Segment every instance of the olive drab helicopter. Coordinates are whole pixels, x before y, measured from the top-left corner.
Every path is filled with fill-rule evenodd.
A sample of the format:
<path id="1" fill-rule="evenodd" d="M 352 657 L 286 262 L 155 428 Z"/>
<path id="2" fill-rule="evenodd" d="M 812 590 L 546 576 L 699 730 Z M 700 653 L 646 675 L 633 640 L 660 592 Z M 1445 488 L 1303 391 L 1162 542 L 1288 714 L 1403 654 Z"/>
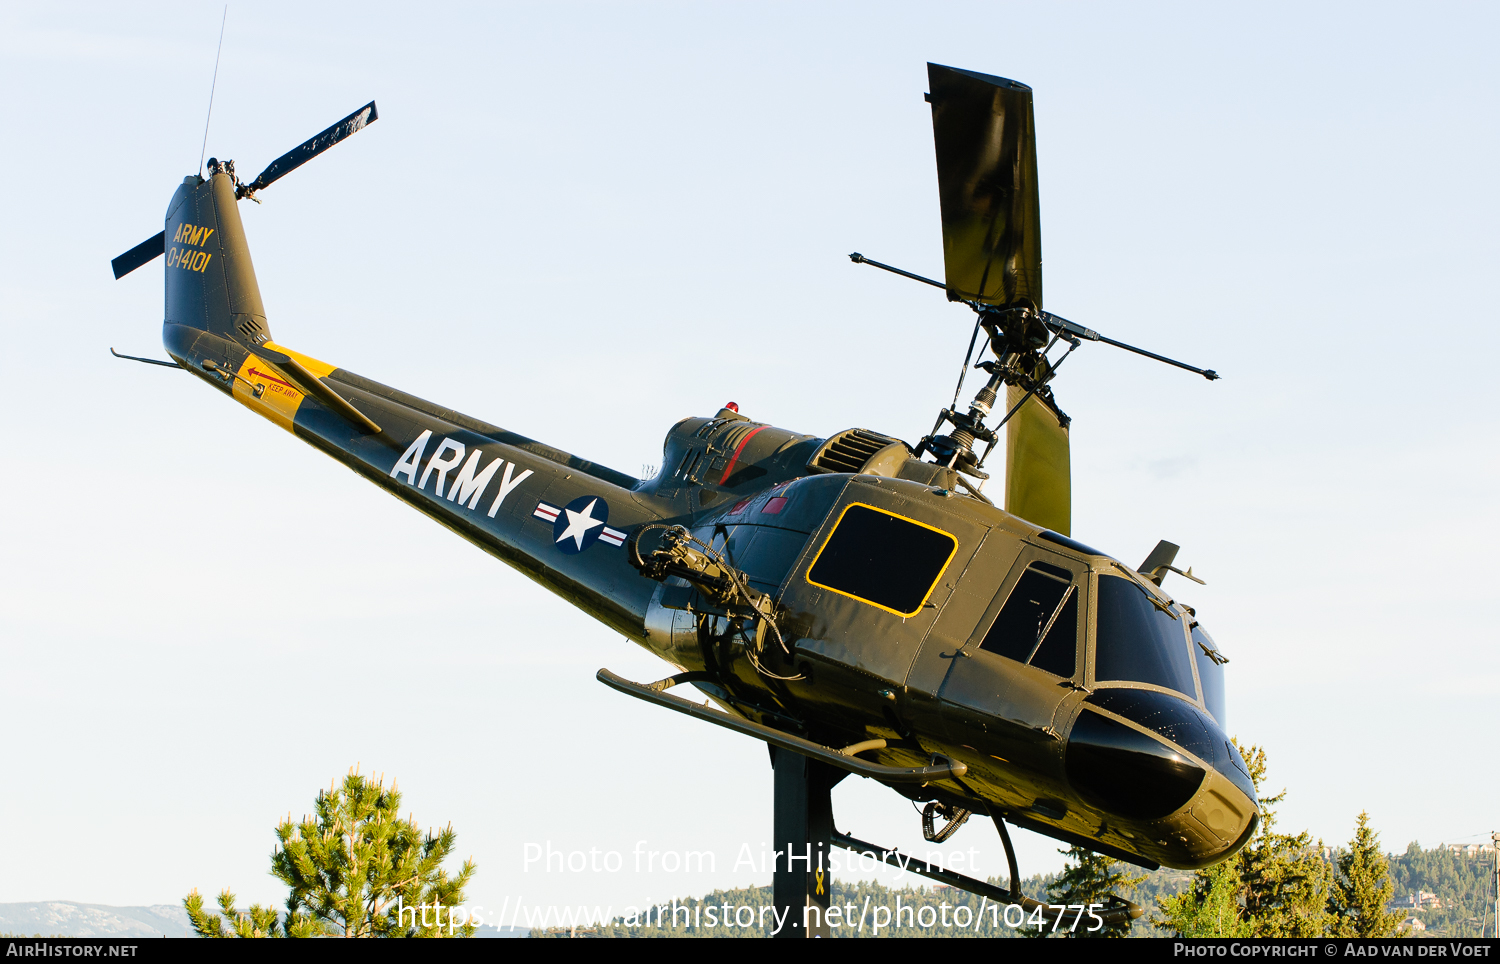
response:
<path id="1" fill-rule="evenodd" d="M 655 478 L 636 478 L 296 352 L 272 337 L 236 204 L 378 119 L 373 101 L 242 183 L 229 160 L 185 178 L 169 202 L 164 231 L 113 261 L 116 278 L 165 256 L 164 361 L 135 359 L 182 369 L 349 467 L 675 666 L 675 675 L 644 685 L 599 669 L 598 679 L 615 690 L 764 741 L 773 757 L 774 904 L 795 910 L 781 936 L 827 934 L 826 851 L 847 847 L 1056 921 L 1059 911 L 1022 894 L 1007 826 L 1021 827 L 1143 867 L 1201 868 L 1243 848 L 1260 819 L 1254 784 L 1224 729 L 1224 657 L 1192 610 L 1163 590 L 1178 551 L 1166 541 L 1133 567 L 1072 538 L 1068 424 L 1051 387 L 1062 362 L 1085 342 L 1106 342 L 1216 379 L 1218 375 L 1115 341 L 1044 310 L 1032 88 L 1003 78 L 928 64 L 946 278 L 940 282 L 851 254 L 851 259 L 938 287 L 976 313 L 965 372 L 978 346 L 985 383 L 964 409 L 955 398 L 916 445 L 861 427 L 822 438 L 757 422 L 733 405 L 673 425 Z M 834 829 L 829 789 L 850 773 L 879 782 L 921 806 L 925 838 L 945 841 L 974 813 L 992 819 L 1008 852 L 1009 890 L 905 857 Z M 981 491 L 1003 430 L 1003 507 Z M 1096 912 L 1115 923 L 1140 916 L 1141 908 L 1113 896 Z M 690 684 L 711 706 L 667 692 Z"/>

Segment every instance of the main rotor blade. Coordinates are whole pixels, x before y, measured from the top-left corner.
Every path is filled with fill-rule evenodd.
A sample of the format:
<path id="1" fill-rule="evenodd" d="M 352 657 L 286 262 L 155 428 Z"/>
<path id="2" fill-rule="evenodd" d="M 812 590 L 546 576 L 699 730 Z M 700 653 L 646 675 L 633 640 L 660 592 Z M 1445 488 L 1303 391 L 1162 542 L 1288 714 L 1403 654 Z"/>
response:
<path id="1" fill-rule="evenodd" d="M 163 255 L 165 250 L 165 232 L 163 231 L 129 250 L 111 261 L 115 279 L 119 279 L 159 256 Z"/>
<path id="2" fill-rule="evenodd" d="M 1031 396 L 1007 423 L 1006 451 L 1005 506 L 1007 512 L 1064 535 L 1071 535 L 1071 480 L 1069 430 L 1039 398 Z M 1014 385 L 1007 388 L 1007 404 L 1014 407 L 1025 395 L 1024 389 Z"/>
<path id="3" fill-rule="evenodd" d="M 241 189 L 240 197 L 263 189 L 326 150 L 372 123 L 378 119 L 376 104 L 372 101 L 319 134 L 278 158 L 258 175 L 255 180 Z"/>
<path id="4" fill-rule="evenodd" d="M 1039 309 L 1042 305 L 1041 245 L 1032 90 L 1028 86 L 1003 78 L 928 63 L 940 199 L 948 298 L 1003 307 L 1023 305 Z"/>

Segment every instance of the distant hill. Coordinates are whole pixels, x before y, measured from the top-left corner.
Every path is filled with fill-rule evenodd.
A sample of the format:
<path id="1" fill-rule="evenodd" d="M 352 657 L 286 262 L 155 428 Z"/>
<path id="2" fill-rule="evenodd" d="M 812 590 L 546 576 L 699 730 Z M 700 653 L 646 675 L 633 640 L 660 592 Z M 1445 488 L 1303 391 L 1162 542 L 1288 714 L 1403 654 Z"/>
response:
<path id="1" fill-rule="evenodd" d="M 186 938 L 194 936 L 185 911 L 181 905 L 161 905 L 120 907 L 64 901 L 44 901 L 24 903 L 0 904 L 0 935 L 31 936 L 95 937 Z M 513 938 L 530 936 L 527 928 L 486 926 L 479 929 L 475 936 L 486 938 Z"/>
<path id="2" fill-rule="evenodd" d="M 1429 929 L 1423 936 L 1477 936 L 1481 925 L 1493 927 L 1493 855 L 1456 855 L 1444 847 L 1426 851 L 1413 842 L 1403 854 L 1386 855 L 1397 896 L 1422 889 L 1439 895 L 1444 907 L 1418 913 Z M 189 937 L 193 935 L 186 914 L 180 904 L 123 907 L 63 901 L 0 904 L 0 934 L 81 937 Z M 940 887 L 888 888 L 878 883 L 834 880 L 832 893 L 838 903 L 889 905 L 898 897 L 908 904 L 948 903 L 979 909 L 979 899 L 963 892 Z M 1148 922 L 1159 899 L 1192 885 L 1190 872 L 1164 869 L 1148 874 L 1134 887 L 1122 888 L 1121 895 L 1144 906 L 1148 914 L 1132 928 L 1131 937 L 1166 936 Z M 618 918 L 603 926 L 579 927 L 576 932 L 595 936 L 723 936 L 725 928 L 628 926 Z M 704 898 L 683 900 L 682 904 L 693 909 L 720 906 L 725 903 L 764 906 L 771 902 L 770 887 L 715 891 Z M 555 926 L 560 920 L 550 920 L 534 930 L 524 927 L 481 927 L 476 937 L 564 936 L 575 929 Z M 887 928 L 878 936 L 936 936 L 944 928 L 898 927 Z M 1042 898 L 1053 875 L 1035 875 L 1022 881 L 1025 892 Z M 982 926 L 966 932 L 968 936 L 1015 936 L 1014 930 Z M 765 928 L 732 928 L 736 936 L 764 936 Z M 951 931 L 942 936 L 961 936 Z"/>
<path id="3" fill-rule="evenodd" d="M 41 901 L 36 902 L 0 904 L 0 933 L 27 936 L 104 937 L 186 937 L 192 934 L 186 913 L 181 905 L 161 905 L 121 907 L 64 901 Z"/>
<path id="4" fill-rule="evenodd" d="M 1426 909 L 1415 914 L 1426 926 L 1424 937 L 1458 936 L 1479 937 L 1481 930 L 1494 935 L 1494 852 L 1476 855 L 1457 854 L 1443 846 L 1425 851 L 1414 841 L 1403 854 L 1387 856 L 1397 898 L 1423 889 L 1436 894 L 1442 902 L 1442 909 Z"/>

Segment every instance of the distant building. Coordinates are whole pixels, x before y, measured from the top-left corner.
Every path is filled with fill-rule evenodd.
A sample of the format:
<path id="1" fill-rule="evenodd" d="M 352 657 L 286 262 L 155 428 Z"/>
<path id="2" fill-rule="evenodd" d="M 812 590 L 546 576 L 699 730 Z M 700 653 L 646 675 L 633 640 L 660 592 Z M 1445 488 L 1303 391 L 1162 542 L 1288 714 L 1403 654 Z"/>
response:
<path id="1" fill-rule="evenodd" d="M 1425 923 L 1417 917 L 1410 917 L 1403 921 L 1398 929 L 1399 933 L 1411 934 L 1425 931 L 1426 927 Z"/>
<path id="2" fill-rule="evenodd" d="M 1457 855 L 1469 857 L 1477 857 L 1494 854 L 1495 848 L 1492 844 L 1471 843 L 1473 844 L 1465 844 L 1440 845 L 1439 849 L 1445 849 Z"/>
<path id="3" fill-rule="evenodd" d="M 1420 890 L 1398 898 L 1388 903 L 1387 908 L 1391 910 L 1409 910 L 1418 911 L 1442 909 L 1443 904 L 1440 898 L 1435 894 Z"/>

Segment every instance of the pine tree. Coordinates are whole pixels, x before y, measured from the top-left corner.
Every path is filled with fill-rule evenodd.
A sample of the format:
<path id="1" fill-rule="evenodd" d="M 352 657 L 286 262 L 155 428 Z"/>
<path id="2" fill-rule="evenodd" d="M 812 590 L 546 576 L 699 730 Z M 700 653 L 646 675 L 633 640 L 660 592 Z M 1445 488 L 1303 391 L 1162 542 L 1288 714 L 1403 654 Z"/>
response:
<path id="1" fill-rule="evenodd" d="M 195 888 L 183 902 L 191 924 L 200 936 L 212 938 L 279 938 L 287 935 L 281 928 L 275 907 L 252 904 L 248 911 L 239 911 L 235 906 L 235 896 L 227 887 L 216 899 L 224 917 L 204 912 L 203 898 Z M 293 923 L 293 929 L 302 930 L 301 920 Z M 225 920 L 230 926 L 227 932 L 224 927 Z"/>
<path id="2" fill-rule="evenodd" d="M 1159 900 L 1160 916 L 1152 919 L 1155 925 L 1173 930 L 1178 936 L 1192 938 L 1242 938 L 1251 936 L 1252 926 L 1245 918 L 1240 902 L 1242 862 L 1239 854 L 1201 871 L 1195 877 L 1193 889 Z"/>
<path id="3" fill-rule="evenodd" d="M 1190 891 L 1158 902 L 1161 915 L 1153 922 L 1185 936 L 1209 936 L 1201 931 L 1221 927 L 1237 936 L 1274 937 L 1313 937 L 1323 935 L 1330 922 L 1326 906 L 1332 873 L 1307 832 L 1294 835 L 1275 832 L 1275 807 L 1285 799 L 1286 790 L 1267 797 L 1261 791 L 1267 768 L 1265 750 L 1254 746 L 1242 753 L 1249 774 L 1256 787 L 1262 814 L 1259 832 L 1236 857 L 1198 872 Z"/>
<path id="4" fill-rule="evenodd" d="M 233 893 L 225 889 L 217 900 L 225 918 L 204 912 L 202 896 L 195 890 L 183 901 L 195 930 L 202 937 L 430 937 L 473 936 L 474 924 L 452 920 L 451 908 L 464 903 L 464 891 L 476 868 L 467 860 L 458 874 L 450 877 L 441 865 L 452 853 L 456 837 L 451 827 L 423 835 L 412 818 L 399 818 L 400 792 L 351 771 L 340 786 L 336 781 L 316 796 L 315 814 L 294 825 L 289 816 L 275 828 L 279 843 L 272 856 L 271 874 L 291 888 L 284 915 L 279 917 L 274 908 L 253 905 L 247 913 L 235 910 Z"/>
<path id="5" fill-rule="evenodd" d="M 1061 875 L 1049 883 L 1047 889 L 1049 902 L 1058 905 L 1084 905 L 1109 903 L 1108 898 L 1119 890 L 1133 886 L 1143 880 L 1145 876 L 1129 876 L 1116 861 L 1080 846 L 1058 851 L 1070 858 Z M 1076 927 L 1071 927 L 1074 914 L 1069 912 L 1054 933 L 1046 928 L 1028 931 L 1026 935 L 1040 937 L 1055 933 L 1062 937 L 1120 938 L 1127 935 L 1131 926 L 1129 921 L 1117 924 L 1108 924 L 1091 932 L 1088 928 L 1095 923 L 1085 913 Z"/>
<path id="6" fill-rule="evenodd" d="M 1286 795 L 1285 789 L 1270 797 L 1260 793 L 1267 770 L 1266 755 L 1262 747 L 1252 746 L 1243 755 L 1260 800 L 1262 820 L 1259 832 L 1241 853 L 1241 900 L 1254 937 L 1322 937 L 1329 924 L 1326 906 L 1331 873 L 1309 833 L 1287 834 L 1275 832 L 1276 816 L 1273 807 L 1283 802 Z"/>
<path id="7" fill-rule="evenodd" d="M 1392 899 L 1394 888 L 1385 857 L 1380 853 L 1378 835 L 1368 827 L 1368 812 L 1362 812 L 1358 817 L 1355 835 L 1347 852 L 1340 855 L 1338 862 L 1338 874 L 1329 895 L 1328 910 L 1334 921 L 1329 933 L 1342 937 L 1366 938 L 1395 936 L 1401 920 L 1401 914 L 1385 910 L 1387 903 Z"/>

